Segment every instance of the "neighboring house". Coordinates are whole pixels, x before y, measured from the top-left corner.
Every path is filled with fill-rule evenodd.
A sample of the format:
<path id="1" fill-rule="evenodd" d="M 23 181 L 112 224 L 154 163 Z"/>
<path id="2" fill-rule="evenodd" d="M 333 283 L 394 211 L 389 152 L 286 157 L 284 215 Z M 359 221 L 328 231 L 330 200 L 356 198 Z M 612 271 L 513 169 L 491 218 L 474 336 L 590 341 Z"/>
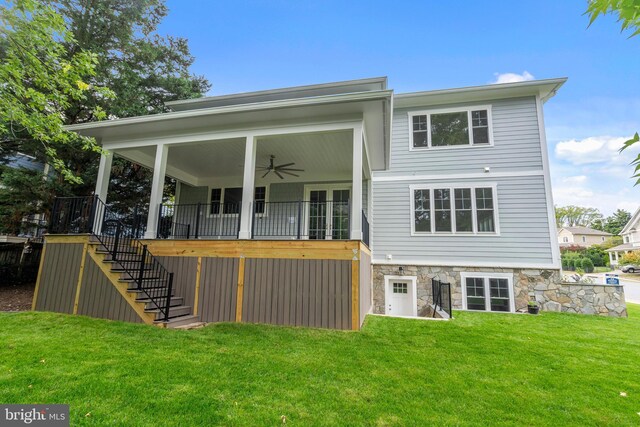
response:
<path id="1" fill-rule="evenodd" d="M 621 231 L 620 234 L 623 240 L 623 244 L 608 249 L 609 256 L 611 265 L 616 266 L 619 264 L 619 258 L 626 253 L 640 250 L 640 208 L 638 208 L 629 221 Z"/>
<path id="2" fill-rule="evenodd" d="M 107 190 L 113 155 L 121 156 L 154 170 L 153 184 L 148 203 L 150 207 L 144 240 L 126 239 L 125 254 L 135 260 L 114 262 L 112 250 L 132 233 L 108 230 L 103 203 L 61 200 L 53 221 L 59 233 L 92 231 L 101 244 L 75 236 L 50 236 L 46 255 L 74 258 L 74 267 L 61 272 L 45 262 L 40 284 L 46 291 L 76 295 L 76 312 L 101 316 L 102 303 L 80 289 L 98 282 L 104 299 L 118 306 L 121 314 L 109 318 L 178 322 L 203 321 L 241 321 L 358 329 L 367 313 L 413 316 L 446 315 L 451 303 L 455 309 L 506 312 L 524 311 L 530 299 L 537 299 L 547 309 L 572 310 L 568 302 L 557 297 L 560 268 L 542 105 L 554 95 L 566 78 L 398 94 L 387 88 L 387 78 L 367 79 L 169 102 L 174 112 L 71 126 L 72 130 L 97 138 L 106 151 L 101 158 L 95 195 L 108 202 Z M 175 204 L 161 206 L 165 174 L 178 180 Z M 35 308 L 56 311 L 71 310 L 66 299 L 36 299 Z M 165 292 L 158 302 L 144 288 L 149 274 L 161 281 L 152 288 Z M 164 308 L 169 288 L 175 292 L 176 308 Z M 138 267 L 140 253 L 155 255 L 151 264 Z M 161 306 L 152 318 L 139 304 Z M 137 305 L 129 301 L 132 291 L 144 294 Z M 79 266 L 83 252 L 91 258 L 83 271 Z"/>
<path id="3" fill-rule="evenodd" d="M 595 245 L 604 243 L 609 238 L 613 236 L 611 233 L 580 226 L 574 227 L 565 227 L 559 228 L 557 234 L 560 247 L 575 245 L 587 248 Z"/>

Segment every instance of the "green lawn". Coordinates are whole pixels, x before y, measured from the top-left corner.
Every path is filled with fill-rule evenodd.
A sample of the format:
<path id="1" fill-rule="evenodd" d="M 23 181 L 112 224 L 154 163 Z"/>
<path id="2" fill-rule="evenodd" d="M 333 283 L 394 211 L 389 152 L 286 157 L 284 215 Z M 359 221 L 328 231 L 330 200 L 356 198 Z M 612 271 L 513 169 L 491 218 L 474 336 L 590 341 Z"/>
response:
<path id="1" fill-rule="evenodd" d="M 193 331 L 162 330 L 153 327 L 46 313 L 0 313 L 0 403 L 70 403 L 72 425 L 279 425 L 284 414 L 288 425 L 640 425 L 640 306 L 629 306 L 629 320 L 550 313 L 534 316 L 457 312 L 455 321 L 419 321 L 369 316 L 362 332 L 345 332 L 238 324 L 220 324 Z"/>

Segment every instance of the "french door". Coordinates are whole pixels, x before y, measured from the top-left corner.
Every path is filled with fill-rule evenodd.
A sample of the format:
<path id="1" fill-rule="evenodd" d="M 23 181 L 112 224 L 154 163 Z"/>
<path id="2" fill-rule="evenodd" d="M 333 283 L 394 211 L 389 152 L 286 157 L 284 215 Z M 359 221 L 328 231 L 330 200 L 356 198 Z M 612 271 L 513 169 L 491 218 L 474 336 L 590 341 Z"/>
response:
<path id="1" fill-rule="evenodd" d="M 341 186 L 331 185 L 333 186 L 315 187 L 317 186 L 307 188 L 305 192 L 308 203 L 306 210 L 306 228 L 308 238 L 313 240 L 338 239 L 349 239 L 350 188 L 346 186 Z"/>

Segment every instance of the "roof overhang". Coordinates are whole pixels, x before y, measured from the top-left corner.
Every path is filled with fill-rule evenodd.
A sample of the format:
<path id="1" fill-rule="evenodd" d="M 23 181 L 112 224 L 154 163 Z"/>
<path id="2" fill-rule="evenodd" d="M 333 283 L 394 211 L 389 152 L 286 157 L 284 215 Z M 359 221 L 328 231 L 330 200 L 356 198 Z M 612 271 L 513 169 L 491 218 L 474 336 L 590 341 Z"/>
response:
<path id="1" fill-rule="evenodd" d="M 195 109 L 67 126 L 67 129 L 89 136 L 95 137 L 101 144 L 138 141 L 153 139 L 161 140 L 176 136 L 217 131 L 239 130 L 259 133 L 260 129 L 312 122 L 325 123 L 345 121 L 362 121 L 367 139 L 367 151 L 372 171 L 388 168 L 391 136 L 391 116 L 393 91 L 389 90 L 371 91 L 269 101 L 236 105 L 229 105 Z"/>
<path id="2" fill-rule="evenodd" d="M 498 99 L 537 96 L 544 102 L 553 97 L 559 88 L 566 82 L 567 78 L 552 79 L 528 81 L 522 82 L 486 85 L 429 91 L 395 94 L 394 99 L 395 108 L 425 107 L 424 106 L 488 101 Z"/>
<path id="3" fill-rule="evenodd" d="M 630 233 L 632 229 L 636 229 L 639 227 L 640 217 L 640 206 L 634 213 L 631 218 L 623 228 L 620 233 L 620 235 L 628 233 Z"/>
<path id="4" fill-rule="evenodd" d="M 193 109 L 217 107 L 232 105 L 251 104 L 262 102 L 273 101 L 288 99 L 295 99 L 362 92 L 387 90 L 387 77 L 377 77 L 364 79 L 300 86 L 225 95 L 173 101 L 165 103 L 174 111 L 183 111 Z"/>

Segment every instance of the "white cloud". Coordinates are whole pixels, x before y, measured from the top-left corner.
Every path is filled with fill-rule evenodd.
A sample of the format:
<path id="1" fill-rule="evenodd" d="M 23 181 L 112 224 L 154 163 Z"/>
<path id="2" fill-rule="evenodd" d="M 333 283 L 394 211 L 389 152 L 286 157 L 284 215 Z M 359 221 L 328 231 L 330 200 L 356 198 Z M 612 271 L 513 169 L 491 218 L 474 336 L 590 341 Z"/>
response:
<path id="1" fill-rule="evenodd" d="M 630 158 L 634 158 L 626 154 L 631 153 L 631 151 L 622 153 L 622 155 L 617 152 L 630 137 L 596 136 L 598 137 L 590 137 L 580 140 L 572 139 L 558 142 L 555 147 L 555 151 L 556 157 L 575 165 L 582 165 L 599 163 L 622 164 L 628 164 Z"/>
<path id="2" fill-rule="evenodd" d="M 534 76 L 527 71 L 525 71 L 521 74 L 513 73 L 494 73 L 496 79 L 491 83 L 494 84 L 510 83 L 519 82 L 534 80 Z"/>
<path id="3" fill-rule="evenodd" d="M 577 176 L 571 176 L 563 178 L 562 177 L 562 181 L 564 184 L 571 185 L 582 185 L 586 183 L 588 179 L 586 175 L 579 175 Z"/>

